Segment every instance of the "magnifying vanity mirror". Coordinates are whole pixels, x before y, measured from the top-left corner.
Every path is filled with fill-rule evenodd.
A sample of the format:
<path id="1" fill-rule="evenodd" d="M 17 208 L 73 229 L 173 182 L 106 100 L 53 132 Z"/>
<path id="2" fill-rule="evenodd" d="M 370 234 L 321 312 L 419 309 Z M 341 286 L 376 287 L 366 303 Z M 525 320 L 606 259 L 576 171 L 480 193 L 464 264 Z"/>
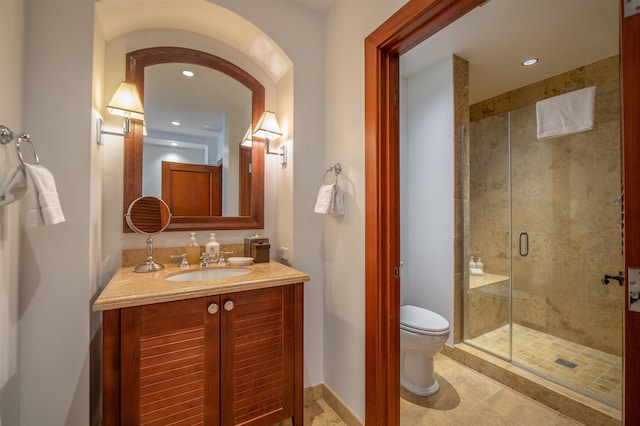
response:
<path id="1" fill-rule="evenodd" d="M 164 266 L 153 261 L 153 241 L 151 236 L 159 233 L 166 229 L 171 220 L 171 214 L 168 205 L 162 200 L 158 198 L 149 196 L 145 196 L 134 200 L 129 206 L 125 218 L 127 223 L 132 230 L 143 235 L 147 235 L 146 246 L 147 259 L 146 262 L 136 267 L 134 272 L 151 272 L 163 270 Z"/>
<path id="2" fill-rule="evenodd" d="M 150 196 L 160 198 L 166 202 L 173 215 L 167 230 L 259 229 L 264 227 L 264 153 L 263 140 L 255 138 L 249 148 L 242 145 L 245 135 L 256 124 L 264 109 L 264 86 L 251 75 L 236 65 L 209 53 L 178 47 L 153 47 L 127 53 L 126 81 L 136 83 L 144 104 L 145 122 L 134 119 L 130 136 L 125 139 L 124 168 L 124 206 L 141 197 Z M 124 231 L 131 232 L 125 224 Z"/>

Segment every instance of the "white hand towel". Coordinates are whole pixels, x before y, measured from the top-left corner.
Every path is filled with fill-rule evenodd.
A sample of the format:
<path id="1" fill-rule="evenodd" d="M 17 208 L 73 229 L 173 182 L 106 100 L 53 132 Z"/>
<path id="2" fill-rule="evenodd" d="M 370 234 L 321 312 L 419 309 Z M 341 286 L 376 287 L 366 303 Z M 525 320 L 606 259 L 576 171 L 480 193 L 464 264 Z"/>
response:
<path id="1" fill-rule="evenodd" d="M 329 214 L 333 216 L 340 216 L 344 214 L 344 198 L 343 193 L 338 184 L 334 183 L 335 184 L 322 185 L 318 193 L 318 194 L 314 210 L 315 213 L 325 214 Z"/>
<path id="2" fill-rule="evenodd" d="M 578 90 L 543 100 L 536 103 L 537 123 L 537 137 L 540 139 L 561 136 L 580 132 L 592 129 L 594 125 L 594 111 L 596 86 Z"/>
<path id="3" fill-rule="evenodd" d="M 333 199 L 333 208 L 331 212 L 331 216 L 340 216 L 344 215 L 344 196 L 342 190 L 338 184 L 334 184 Z"/>
<path id="4" fill-rule="evenodd" d="M 4 183 L 0 187 L 0 205 L 5 205 L 16 201 L 23 197 L 27 191 L 27 185 L 25 173 L 21 166 L 16 166 L 8 175 Z"/>
<path id="5" fill-rule="evenodd" d="M 334 192 L 334 188 L 335 184 L 331 184 L 329 185 L 322 185 L 319 190 L 314 210 L 315 213 L 326 214 L 330 214 L 333 212 Z"/>
<path id="6" fill-rule="evenodd" d="M 60 204 L 54 178 L 50 171 L 41 165 L 25 164 L 25 170 L 27 178 L 28 196 L 28 208 L 26 221 L 26 225 L 30 227 L 48 225 L 53 225 L 65 221 L 63 213 Z"/>

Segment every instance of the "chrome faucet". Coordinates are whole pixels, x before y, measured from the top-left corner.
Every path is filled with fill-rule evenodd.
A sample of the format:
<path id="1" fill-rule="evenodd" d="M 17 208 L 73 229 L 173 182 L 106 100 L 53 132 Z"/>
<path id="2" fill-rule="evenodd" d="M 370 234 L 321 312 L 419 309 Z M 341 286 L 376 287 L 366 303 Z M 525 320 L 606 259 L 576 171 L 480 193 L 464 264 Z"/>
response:
<path id="1" fill-rule="evenodd" d="M 218 258 L 217 263 L 219 265 L 225 265 L 226 263 L 225 254 L 231 254 L 235 253 L 232 251 L 224 252 L 224 251 L 220 251 L 220 254 Z"/>
<path id="2" fill-rule="evenodd" d="M 175 255 L 171 254 L 171 258 L 181 258 L 181 261 L 178 266 L 183 269 L 189 268 L 190 265 L 189 264 L 186 258 L 186 253 L 181 253 L 183 254 Z"/>
<path id="3" fill-rule="evenodd" d="M 209 265 L 209 264 L 212 260 L 208 253 L 204 252 L 201 255 L 199 265 L 201 267 L 205 267 Z"/>

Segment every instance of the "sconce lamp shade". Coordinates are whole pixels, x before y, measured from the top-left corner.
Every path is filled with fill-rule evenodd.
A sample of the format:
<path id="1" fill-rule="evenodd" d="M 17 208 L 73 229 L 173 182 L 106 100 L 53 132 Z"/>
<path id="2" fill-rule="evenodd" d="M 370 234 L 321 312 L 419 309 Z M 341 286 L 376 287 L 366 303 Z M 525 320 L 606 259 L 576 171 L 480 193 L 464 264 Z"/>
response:
<path id="1" fill-rule="evenodd" d="M 121 82 L 111 100 L 107 105 L 107 109 L 110 114 L 142 120 L 144 119 L 144 112 L 141 99 L 137 88 L 135 84 L 126 82 Z"/>
<path id="2" fill-rule="evenodd" d="M 256 126 L 256 130 L 252 133 L 254 137 L 273 140 L 283 135 L 282 134 L 274 113 L 270 111 L 264 111 L 258 122 Z"/>
<path id="3" fill-rule="evenodd" d="M 256 129 L 253 133 L 254 138 L 255 137 L 261 138 L 265 140 L 265 154 L 278 155 L 281 157 L 281 163 L 286 166 L 287 160 L 287 150 L 285 145 L 281 146 L 278 151 L 271 151 L 270 146 L 270 141 L 279 137 L 282 136 L 282 133 L 274 113 L 270 111 L 264 111 L 257 124 Z"/>
<path id="4" fill-rule="evenodd" d="M 103 122 L 102 118 L 98 118 L 96 124 L 96 141 L 99 145 L 103 145 L 102 135 L 105 134 L 128 137 L 130 136 L 130 119 L 132 118 L 140 120 L 144 120 L 144 112 L 141 99 L 137 88 L 135 84 L 126 82 L 121 82 L 111 100 L 107 105 L 107 109 L 110 114 L 124 117 L 123 122 L 123 132 L 120 133 L 103 130 Z M 146 127 L 143 121 L 143 131 L 146 136 Z"/>
<path id="5" fill-rule="evenodd" d="M 250 124 L 242 140 L 241 145 L 242 146 L 247 147 L 251 147 L 252 145 L 252 129 Z"/>

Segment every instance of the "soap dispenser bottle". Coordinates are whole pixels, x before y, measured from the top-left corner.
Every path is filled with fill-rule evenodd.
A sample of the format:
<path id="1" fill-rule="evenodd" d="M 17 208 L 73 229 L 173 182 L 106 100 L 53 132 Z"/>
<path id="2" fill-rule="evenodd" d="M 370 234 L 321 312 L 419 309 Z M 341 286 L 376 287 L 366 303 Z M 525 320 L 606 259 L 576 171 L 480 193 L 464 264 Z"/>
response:
<path id="1" fill-rule="evenodd" d="M 216 241 L 215 234 L 216 233 L 210 233 L 210 241 L 206 244 L 205 249 L 205 251 L 211 260 L 216 260 L 219 258 L 220 250 L 220 244 Z"/>
<path id="2" fill-rule="evenodd" d="M 484 266 L 482 261 L 480 257 L 478 257 L 478 261 L 476 263 L 476 268 L 480 270 L 481 271 L 483 271 L 483 266 Z"/>
<path id="3" fill-rule="evenodd" d="M 191 232 L 190 235 L 191 235 L 190 240 L 185 249 L 186 257 L 189 264 L 193 265 L 197 265 L 200 259 L 200 247 L 196 240 L 196 232 Z"/>
<path id="4" fill-rule="evenodd" d="M 472 256 L 470 257 L 469 266 L 469 270 L 475 269 L 476 268 L 476 264 L 474 260 L 474 256 Z"/>

